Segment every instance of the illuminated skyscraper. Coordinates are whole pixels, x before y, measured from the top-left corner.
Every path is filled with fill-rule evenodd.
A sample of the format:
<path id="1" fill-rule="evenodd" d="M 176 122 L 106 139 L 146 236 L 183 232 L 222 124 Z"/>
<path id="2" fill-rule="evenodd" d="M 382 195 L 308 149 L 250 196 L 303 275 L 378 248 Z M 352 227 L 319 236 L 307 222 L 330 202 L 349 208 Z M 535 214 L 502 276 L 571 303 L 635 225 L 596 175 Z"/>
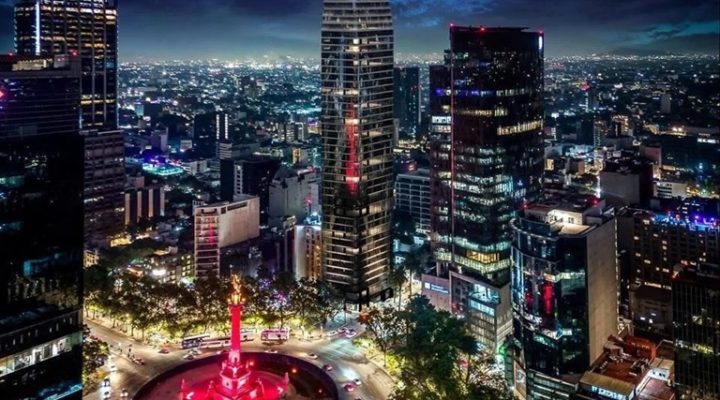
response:
<path id="1" fill-rule="evenodd" d="M 511 224 L 514 236 L 512 254 L 513 259 L 511 292 L 514 330 L 512 344 L 514 385 L 516 390 L 528 400 L 567 399 L 576 389 L 576 382 L 602 352 L 608 337 L 617 334 L 618 299 L 617 294 L 615 223 L 613 208 L 592 195 L 558 194 L 527 205 Z"/>
<path id="2" fill-rule="evenodd" d="M 325 0 L 322 27 L 321 102 L 322 112 L 321 123 L 323 151 L 323 187 L 322 191 L 324 279 L 342 290 L 349 302 L 366 303 L 371 297 L 384 294 L 388 287 L 386 280 L 391 258 L 390 224 L 392 205 L 392 143 L 394 127 L 393 118 L 393 31 L 390 5 L 388 0 Z"/>
<path id="3" fill-rule="evenodd" d="M 83 205 L 83 143 L 79 131 L 79 86 L 80 72 L 79 59 L 59 54 L 55 57 L 15 56 L 0 56 L 0 288 L 0 399 L 79 399 L 81 395 L 82 337 Z"/>
<path id="4" fill-rule="evenodd" d="M 47 55 L 77 52 L 81 58 L 81 93 L 83 129 L 112 130 L 117 128 L 117 9 L 115 0 L 22 0 L 15 5 L 15 49 L 19 55 Z"/>
<path id="5" fill-rule="evenodd" d="M 511 233 L 509 223 L 523 203 L 536 199 L 540 194 L 543 165 L 542 129 L 543 125 L 543 34 L 518 28 L 454 27 L 450 26 L 450 49 L 446 54 L 444 66 L 433 66 L 430 71 L 431 86 L 430 90 L 431 144 L 432 241 L 440 275 L 450 277 L 453 309 L 468 316 L 475 333 L 488 348 L 496 348 L 511 329 L 509 294 Z M 492 308 L 491 314 L 481 312 L 481 305 Z"/>
<path id="6" fill-rule="evenodd" d="M 115 0 L 22 0 L 15 5 L 15 47 L 18 54 L 29 55 L 79 54 L 81 62 L 80 97 L 81 113 L 81 129 L 85 139 L 85 230 L 86 240 L 105 241 L 107 237 L 120 232 L 123 225 L 124 190 L 125 180 L 123 134 L 121 130 L 117 130 L 117 5 Z"/>

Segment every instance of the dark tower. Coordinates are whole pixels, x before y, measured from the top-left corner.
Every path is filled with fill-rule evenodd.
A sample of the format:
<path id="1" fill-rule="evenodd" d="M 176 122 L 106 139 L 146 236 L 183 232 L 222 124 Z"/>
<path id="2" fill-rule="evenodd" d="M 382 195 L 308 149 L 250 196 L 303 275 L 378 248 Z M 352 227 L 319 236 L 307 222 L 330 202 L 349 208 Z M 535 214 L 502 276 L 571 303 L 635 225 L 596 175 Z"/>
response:
<path id="1" fill-rule="evenodd" d="M 394 110 L 395 118 L 399 120 L 399 128 L 405 131 L 416 133 L 420 120 L 420 90 L 419 67 L 394 67 Z"/>
<path id="2" fill-rule="evenodd" d="M 0 56 L 0 288 L 0 397 L 10 399 L 66 398 L 79 400 L 82 390 L 82 327 L 81 323 L 83 254 L 83 141 L 79 134 L 80 100 L 80 64 L 77 57 L 58 56 Z"/>
<path id="3" fill-rule="evenodd" d="M 454 27 L 450 26 L 450 50 L 446 53 L 445 64 L 431 67 L 430 110 L 431 119 L 432 240 L 440 274 L 451 278 L 453 307 L 476 323 L 473 329 L 486 346 L 497 346 L 510 331 L 511 322 L 509 300 L 511 237 L 509 223 L 523 204 L 535 199 L 540 195 L 543 166 L 543 105 L 543 34 L 518 28 Z M 472 316 L 482 308 L 474 307 L 481 299 L 474 302 L 473 295 L 487 291 L 499 294 L 493 301 L 485 305 L 493 308 L 492 323 L 483 322 L 484 315 Z"/>
<path id="4" fill-rule="evenodd" d="M 81 61 L 80 98 L 82 134 L 85 138 L 85 240 L 103 242 L 110 236 L 120 232 L 123 225 L 123 192 L 125 184 L 123 132 L 117 129 L 117 5 L 115 0 L 65 0 L 61 2 L 49 0 L 22 0 L 15 5 L 15 51 L 21 55 L 33 55 L 78 54 Z"/>

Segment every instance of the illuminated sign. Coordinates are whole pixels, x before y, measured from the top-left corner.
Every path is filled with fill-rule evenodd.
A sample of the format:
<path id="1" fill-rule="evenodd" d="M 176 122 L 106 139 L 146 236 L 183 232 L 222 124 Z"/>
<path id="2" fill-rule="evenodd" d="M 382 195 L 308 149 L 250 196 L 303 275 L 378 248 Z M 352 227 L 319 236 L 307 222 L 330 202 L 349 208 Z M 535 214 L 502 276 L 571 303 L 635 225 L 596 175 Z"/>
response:
<path id="1" fill-rule="evenodd" d="M 591 390 L 592 392 L 605 397 L 615 400 L 627 400 L 627 396 L 620 394 L 614 392 L 606 389 L 593 386 L 591 386 Z"/>
<path id="2" fill-rule="evenodd" d="M 450 124 L 451 122 L 451 117 L 447 116 L 432 116 L 432 118 L 431 120 L 432 124 Z"/>
<path id="3" fill-rule="evenodd" d="M 434 284 L 425 281 L 424 285 L 425 289 L 445 294 L 449 294 L 449 291 L 444 287 Z"/>

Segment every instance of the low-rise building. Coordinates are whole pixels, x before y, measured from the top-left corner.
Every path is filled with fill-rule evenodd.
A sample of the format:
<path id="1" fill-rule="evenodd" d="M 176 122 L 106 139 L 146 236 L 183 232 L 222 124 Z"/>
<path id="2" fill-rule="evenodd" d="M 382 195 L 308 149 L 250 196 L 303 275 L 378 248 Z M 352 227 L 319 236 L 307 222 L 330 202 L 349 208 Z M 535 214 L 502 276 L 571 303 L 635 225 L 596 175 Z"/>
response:
<path id="1" fill-rule="evenodd" d="M 674 364 L 672 357 L 672 343 L 664 341 L 657 345 L 650 340 L 630 336 L 622 339 L 612 335 L 605 345 L 603 352 L 593 364 L 591 368 L 581 377 L 573 400 L 675 400 L 675 392 L 673 388 Z"/>

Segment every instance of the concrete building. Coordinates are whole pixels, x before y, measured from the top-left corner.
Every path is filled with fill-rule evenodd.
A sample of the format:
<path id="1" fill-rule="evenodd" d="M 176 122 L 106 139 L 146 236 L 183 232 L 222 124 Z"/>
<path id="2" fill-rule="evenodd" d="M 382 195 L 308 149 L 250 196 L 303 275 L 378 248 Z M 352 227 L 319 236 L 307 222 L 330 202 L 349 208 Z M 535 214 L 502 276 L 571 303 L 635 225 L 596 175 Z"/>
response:
<path id="1" fill-rule="evenodd" d="M 518 217 L 511 222 L 514 234 L 512 253 L 513 262 L 511 287 L 514 331 L 509 352 L 513 359 L 513 388 L 527 400 L 568 399 L 575 389 L 580 377 L 601 354 L 607 337 L 618 333 L 618 323 L 615 227 L 614 210 L 603 201 L 591 195 L 566 194 L 549 196 L 524 208 Z"/>
<path id="2" fill-rule="evenodd" d="M 314 223 L 311 221 L 305 221 L 309 223 L 295 226 L 295 275 L 297 279 L 304 278 L 315 280 L 322 279 L 322 238 L 321 227 L 319 223 Z"/>
<path id="3" fill-rule="evenodd" d="M 175 248 L 168 251 L 157 251 L 147 259 L 147 265 L 149 269 L 149 275 L 156 279 L 162 283 L 168 283 L 179 284 L 183 282 L 187 282 L 194 277 L 195 271 L 193 264 L 193 254 L 189 252 L 180 252 Z"/>
<path id="4" fill-rule="evenodd" d="M 395 181 L 395 192 L 394 196 L 395 204 L 395 212 L 401 211 L 412 217 L 416 224 L 416 231 L 425 234 L 429 234 L 431 229 L 430 224 L 430 210 L 431 204 L 430 181 L 430 174 L 428 169 L 419 169 L 413 172 L 398 174 Z"/>
<path id="5" fill-rule="evenodd" d="M 236 202 L 225 202 L 203 206 L 194 207 L 194 244 L 195 278 L 202 278 L 212 274 L 220 275 L 220 257 L 222 249 L 226 247 L 236 245 L 242 242 L 259 237 L 260 233 L 260 206 L 258 197 L 245 195 L 246 196 L 238 196 Z"/>
<path id="6" fill-rule="evenodd" d="M 124 222 L 126 226 L 137 223 L 142 219 L 150 219 L 165 215 L 165 191 L 163 186 L 155 186 L 127 189 L 124 194 L 125 202 Z"/>
<path id="7" fill-rule="evenodd" d="M 281 167 L 275 175 L 269 189 L 269 218 L 270 224 L 274 226 L 280 223 L 285 217 L 294 216 L 297 221 L 302 221 L 311 214 L 319 212 L 320 207 L 319 178 L 317 172 L 312 168 L 299 168 Z"/>
<path id="8" fill-rule="evenodd" d="M 672 297 L 671 290 L 674 265 L 696 266 L 702 263 L 720 264 L 720 230 L 717 225 L 720 218 L 715 201 L 689 198 L 674 207 L 666 206 L 668 211 L 660 212 L 632 209 L 623 210 L 618 216 L 618 248 L 627 252 L 629 259 L 621 269 L 621 276 L 627 279 L 628 298 L 622 301 L 628 303 L 632 320 L 636 331 L 670 338 L 672 334 Z"/>
<path id="9" fill-rule="evenodd" d="M 589 370 L 582 375 L 578 385 L 577 391 L 571 398 L 575 400 L 617 400 L 621 399 L 630 400 L 634 399 L 643 400 L 672 400 L 676 398 L 675 392 L 672 386 L 674 374 L 673 348 L 672 343 L 664 341 L 657 345 L 646 339 L 630 336 L 623 338 L 611 336 L 605 345 L 601 354 L 595 361 Z"/>
<path id="10" fill-rule="evenodd" d="M 683 182 L 663 181 L 655 181 L 655 197 L 674 199 L 672 198 L 683 198 L 687 197 L 687 183 Z"/>
<path id="11" fill-rule="evenodd" d="M 234 201 L 236 196 L 245 195 L 250 195 L 259 197 L 260 201 L 261 223 L 266 225 L 268 221 L 269 195 L 269 189 L 273 179 L 281 164 L 280 160 L 272 157 L 256 156 L 249 156 L 238 159 L 228 159 L 222 160 L 220 164 L 221 198 L 224 201 Z"/>
<path id="12" fill-rule="evenodd" d="M 610 204 L 617 205 L 646 205 L 652 197 L 654 189 L 653 182 L 653 166 L 650 162 L 638 159 L 634 153 L 606 160 L 605 165 L 599 176 L 599 184 L 603 198 L 606 198 Z"/>

